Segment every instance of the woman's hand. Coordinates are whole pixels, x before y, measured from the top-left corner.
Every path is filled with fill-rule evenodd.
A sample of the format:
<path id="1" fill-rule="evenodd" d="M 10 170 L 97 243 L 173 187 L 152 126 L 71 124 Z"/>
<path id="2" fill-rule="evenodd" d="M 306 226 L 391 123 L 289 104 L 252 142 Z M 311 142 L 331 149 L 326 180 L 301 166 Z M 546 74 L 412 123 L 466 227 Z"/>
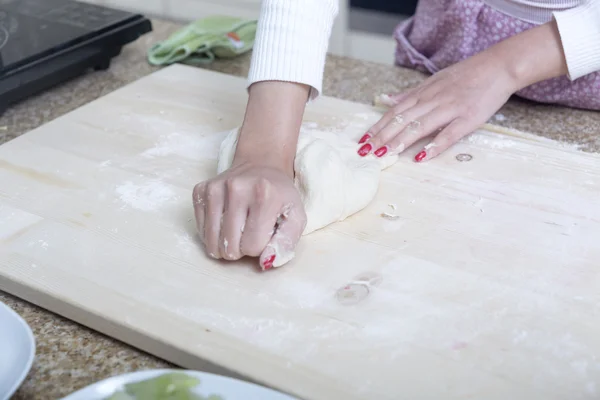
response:
<path id="1" fill-rule="evenodd" d="M 237 260 L 245 256 L 260 257 L 259 262 L 262 269 L 283 265 L 292 258 L 294 249 L 306 225 L 306 216 L 300 195 L 294 185 L 294 173 L 293 168 L 300 126 L 309 90 L 309 86 L 288 82 L 265 81 L 253 84 L 249 90 L 249 98 L 245 117 L 240 132 L 232 167 L 215 178 L 200 183 L 194 188 L 193 199 L 198 232 L 210 256 L 218 259 Z"/>
<path id="2" fill-rule="evenodd" d="M 208 253 L 214 258 L 222 258 L 228 260 L 238 260 L 244 256 L 259 257 L 259 262 L 262 269 L 269 269 L 275 264 L 287 261 L 276 259 L 290 257 L 306 225 L 306 216 L 300 196 L 289 175 L 280 169 L 272 166 L 258 164 L 251 162 L 242 162 L 214 178 L 197 185 L 194 190 L 194 208 L 199 233 Z"/>
<path id="3" fill-rule="evenodd" d="M 443 70 L 429 78 L 417 87 L 397 96 L 389 96 L 393 103 L 382 119 L 375 124 L 361 140 L 365 144 L 358 150 L 361 157 L 372 152 L 378 156 L 382 156 L 388 153 L 399 153 L 423 138 L 438 132 L 434 139 L 419 152 L 415 158 L 418 162 L 435 157 L 486 122 L 508 99 L 515 89 L 515 83 L 508 73 L 488 54 L 481 54 Z"/>
<path id="4" fill-rule="evenodd" d="M 385 97 L 391 109 L 359 141 L 363 144 L 357 152 L 363 157 L 372 152 L 380 157 L 388 153 L 400 153 L 421 139 L 435 134 L 434 138 L 415 156 L 415 161 L 419 162 L 433 158 L 481 126 L 518 90 L 539 81 L 566 74 L 567 70 L 556 23 L 551 22 L 522 33 L 497 44 L 482 52 L 437 73 L 406 93 Z"/>

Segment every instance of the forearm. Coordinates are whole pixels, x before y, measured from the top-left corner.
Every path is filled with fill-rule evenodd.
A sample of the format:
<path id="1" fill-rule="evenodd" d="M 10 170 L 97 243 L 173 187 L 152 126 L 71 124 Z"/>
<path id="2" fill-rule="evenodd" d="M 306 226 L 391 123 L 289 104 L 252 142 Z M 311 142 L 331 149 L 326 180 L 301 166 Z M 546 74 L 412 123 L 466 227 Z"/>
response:
<path id="1" fill-rule="evenodd" d="M 307 99 L 309 95 L 310 87 L 299 83 L 272 81 L 263 81 L 251 85 L 249 89 L 249 98 L 235 156 L 234 164 L 251 161 L 258 162 L 283 169 L 290 174 L 292 170 L 296 151 L 299 132 Z"/>
<path id="2" fill-rule="evenodd" d="M 283 169 L 289 174 L 293 174 L 293 167 L 299 131 L 307 99 L 316 97 L 320 92 L 328 40 L 338 7 L 337 0 L 263 0 L 249 76 L 249 98 L 244 121 L 241 130 L 235 157 L 234 164 L 252 161 Z"/>
<path id="3" fill-rule="evenodd" d="M 515 83 L 514 92 L 537 82 L 556 77 L 566 75 L 568 71 L 566 61 L 555 20 L 547 23 L 518 34 L 491 47 L 486 51 L 491 57 L 492 62 L 503 63 L 508 73 Z"/>
<path id="4" fill-rule="evenodd" d="M 338 0 L 263 0 L 248 78 L 249 84 L 264 81 L 278 81 L 297 82 L 311 86 L 311 97 L 315 98 L 321 91 L 324 66 L 330 36 L 335 17 L 338 11 Z"/>

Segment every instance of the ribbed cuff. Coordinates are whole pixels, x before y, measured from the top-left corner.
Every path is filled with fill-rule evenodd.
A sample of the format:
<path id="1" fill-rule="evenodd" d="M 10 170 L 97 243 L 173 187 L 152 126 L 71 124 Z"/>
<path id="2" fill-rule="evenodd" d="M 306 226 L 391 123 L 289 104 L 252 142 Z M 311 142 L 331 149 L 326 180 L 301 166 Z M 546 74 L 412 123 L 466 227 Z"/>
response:
<path id="1" fill-rule="evenodd" d="M 593 72 L 600 70 L 600 1 L 592 0 L 588 0 L 584 4 L 565 11 L 556 12 L 553 14 L 557 24 L 562 43 L 563 49 L 565 54 L 569 78 L 573 80 Z"/>
<path id="2" fill-rule="evenodd" d="M 248 78 L 248 86 L 258 81 L 284 81 L 300 83 L 311 86 L 310 98 L 314 99 L 319 95 L 322 89 L 323 74 L 328 45 L 334 19 L 338 12 L 338 0 L 264 0 L 262 6 Z"/>

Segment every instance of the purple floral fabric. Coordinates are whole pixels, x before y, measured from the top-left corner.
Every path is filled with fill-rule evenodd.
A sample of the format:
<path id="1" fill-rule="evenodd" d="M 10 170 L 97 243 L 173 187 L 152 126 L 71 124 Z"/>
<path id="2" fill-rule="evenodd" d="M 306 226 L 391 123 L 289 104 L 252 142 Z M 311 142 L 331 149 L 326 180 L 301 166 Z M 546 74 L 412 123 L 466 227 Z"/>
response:
<path id="1" fill-rule="evenodd" d="M 417 69 L 425 72 L 434 73 L 478 53 L 503 40 L 535 26 L 531 24 L 501 13 L 486 5 L 480 0 L 420 0 L 414 17 L 399 25 L 394 35 L 397 42 L 396 61 L 398 65 Z M 516 94 L 527 99 L 539 102 L 557 104 L 578 108 L 600 110 L 600 72 L 596 72 L 572 81 L 566 77 L 561 77 L 542 81 L 521 90 Z"/>

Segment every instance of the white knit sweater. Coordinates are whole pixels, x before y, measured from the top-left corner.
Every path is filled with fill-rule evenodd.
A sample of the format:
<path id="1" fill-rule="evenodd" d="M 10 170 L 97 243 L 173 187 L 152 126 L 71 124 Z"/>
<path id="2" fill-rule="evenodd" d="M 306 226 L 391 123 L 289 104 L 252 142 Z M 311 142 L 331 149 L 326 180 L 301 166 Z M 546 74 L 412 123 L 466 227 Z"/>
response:
<path id="1" fill-rule="evenodd" d="M 338 11 L 338 0 L 263 0 L 261 12 L 248 80 L 249 85 L 256 82 L 270 80 L 288 81 L 306 84 L 312 87 L 311 98 L 315 98 L 321 91 L 325 58 L 332 27 Z M 593 72 L 600 70 L 600 0 L 484 0 L 485 3 L 501 12 L 529 22 L 541 24 L 550 21 L 553 16 L 557 22 L 565 54 L 570 78 L 573 80 Z"/>

